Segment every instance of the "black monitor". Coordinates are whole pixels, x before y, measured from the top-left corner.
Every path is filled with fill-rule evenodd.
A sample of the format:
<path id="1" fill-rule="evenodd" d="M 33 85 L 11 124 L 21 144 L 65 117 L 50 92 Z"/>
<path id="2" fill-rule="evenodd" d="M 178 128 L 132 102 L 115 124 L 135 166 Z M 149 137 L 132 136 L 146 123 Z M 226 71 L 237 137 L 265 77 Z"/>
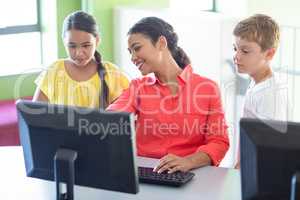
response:
<path id="1" fill-rule="evenodd" d="M 266 200 L 270 199 L 275 200 L 300 199 L 299 177 L 300 165 L 300 123 L 290 122 L 276 121 L 253 119 L 247 119 L 245 118 L 240 120 L 240 134 L 241 156 L 241 167 L 242 199 L 244 200 L 261 199 Z"/>
<path id="2" fill-rule="evenodd" d="M 17 105 L 21 145 L 23 149 L 27 176 L 56 181 L 57 191 L 57 198 L 61 198 L 60 187 L 60 183 L 67 183 L 68 200 L 73 198 L 73 184 L 79 185 L 136 194 L 138 191 L 138 183 L 137 168 L 135 164 L 135 136 L 134 119 L 131 113 L 119 112 L 107 112 L 96 109 L 85 108 L 70 106 L 57 105 L 39 102 L 34 102 L 23 100 L 18 100 Z"/>

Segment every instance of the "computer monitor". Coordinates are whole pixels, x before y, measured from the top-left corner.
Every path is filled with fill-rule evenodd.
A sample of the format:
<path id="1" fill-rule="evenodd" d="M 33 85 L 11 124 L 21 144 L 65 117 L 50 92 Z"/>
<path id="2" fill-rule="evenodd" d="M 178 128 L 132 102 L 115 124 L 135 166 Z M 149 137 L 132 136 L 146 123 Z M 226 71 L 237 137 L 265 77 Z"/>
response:
<path id="1" fill-rule="evenodd" d="M 300 171 L 300 123 L 275 121 L 254 119 L 247 119 L 245 118 L 240 120 L 240 135 L 241 157 L 241 168 L 242 200 L 259 199 L 267 200 L 270 199 L 274 200 L 281 199 L 299 199 L 300 188 L 299 187 L 299 180 L 294 181 L 292 185 L 292 177 L 299 179 L 299 175 L 294 177 L 295 173 Z"/>
<path id="2" fill-rule="evenodd" d="M 68 184 L 67 188 L 69 195 L 73 196 L 73 182 L 75 177 L 75 184 L 78 185 L 136 194 L 138 191 L 138 183 L 137 168 L 135 162 L 135 136 L 134 119 L 131 113 L 119 112 L 106 112 L 99 109 L 94 109 L 51 104 L 39 102 L 34 102 L 23 100 L 19 100 L 16 105 L 17 107 L 20 135 L 20 139 L 23 149 L 27 176 L 50 180 L 56 180 L 57 192 L 60 193 L 58 184 L 61 182 Z"/>

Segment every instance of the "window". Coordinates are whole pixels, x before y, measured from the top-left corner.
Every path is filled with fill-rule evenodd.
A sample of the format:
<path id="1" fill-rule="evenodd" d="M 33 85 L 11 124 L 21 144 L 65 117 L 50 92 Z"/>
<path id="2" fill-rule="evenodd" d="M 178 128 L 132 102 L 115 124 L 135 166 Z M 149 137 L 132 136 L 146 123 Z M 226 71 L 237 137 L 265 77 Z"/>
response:
<path id="1" fill-rule="evenodd" d="M 39 0 L 10 0 L 5 2 L 0 8 L 0 53 L 1 57 L 0 62 L 0 75 L 6 75 L 11 74 L 22 73 L 27 70 L 31 68 L 35 68 L 41 66 L 42 62 L 41 33 L 40 19 L 39 8 Z"/>
<path id="2" fill-rule="evenodd" d="M 292 121 L 300 121 L 300 107 L 298 103 L 300 99 L 300 93 L 298 93 L 300 81 L 300 60 L 298 55 L 300 55 L 300 27 L 283 25 L 280 27 L 281 31 L 281 36 L 279 45 L 279 49 L 275 55 L 275 60 L 274 58 L 273 66 L 274 70 L 280 72 L 281 78 L 288 83 L 288 87 L 289 101 L 289 105 L 291 108 L 289 111 L 291 112 L 289 116 Z"/>
<path id="3" fill-rule="evenodd" d="M 180 0 L 171 0 L 170 3 L 170 7 L 173 9 L 178 9 L 176 10 L 185 9 L 183 10 L 187 9 L 195 11 L 195 10 L 212 11 L 216 11 L 216 0 Z"/>
<path id="4" fill-rule="evenodd" d="M 248 7 L 247 8 L 248 2 L 247 0 L 193 0 L 170 0 L 170 8 L 177 11 L 178 12 L 188 13 L 200 11 L 206 11 L 217 12 L 222 14 L 226 14 L 223 16 L 232 17 L 241 17 L 247 15 Z M 234 9 L 234 12 L 231 11 Z"/>

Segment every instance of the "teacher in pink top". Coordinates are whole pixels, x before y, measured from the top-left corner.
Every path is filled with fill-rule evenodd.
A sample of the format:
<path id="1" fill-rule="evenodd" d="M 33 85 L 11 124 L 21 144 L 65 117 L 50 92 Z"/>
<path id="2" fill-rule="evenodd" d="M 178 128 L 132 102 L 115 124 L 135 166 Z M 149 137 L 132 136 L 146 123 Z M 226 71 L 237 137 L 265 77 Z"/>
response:
<path id="1" fill-rule="evenodd" d="M 151 157 L 160 159 L 159 163 L 154 170 L 160 173 L 167 170 L 170 173 L 177 171 L 186 171 L 203 166 L 210 165 L 218 166 L 230 146 L 227 134 L 227 128 L 224 118 L 219 90 L 217 84 L 211 80 L 194 73 L 189 59 L 185 53 L 177 44 L 178 38 L 171 25 L 159 18 L 153 17 L 147 17 L 139 21 L 129 30 L 128 37 L 128 49 L 131 55 L 131 60 L 139 69 L 144 76 L 132 81 L 128 89 L 123 92 L 119 98 L 108 107 L 108 110 L 113 110 L 130 112 L 136 114 L 137 118 L 136 123 L 136 134 L 137 151 L 139 156 Z"/>

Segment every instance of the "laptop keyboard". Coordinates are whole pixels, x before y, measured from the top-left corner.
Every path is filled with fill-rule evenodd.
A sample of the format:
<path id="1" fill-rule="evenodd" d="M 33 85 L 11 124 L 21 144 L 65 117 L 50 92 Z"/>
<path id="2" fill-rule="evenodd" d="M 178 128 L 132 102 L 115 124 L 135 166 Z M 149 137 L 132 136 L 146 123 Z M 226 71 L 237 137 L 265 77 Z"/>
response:
<path id="1" fill-rule="evenodd" d="M 192 179 L 195 175 L 194 173 L 190 172 L 178 172 L 170 173 L 170 174 L 166 171 L 162 173 L 153 172 L 153 168 L 143 167 L 138 167 L 138 169 L 139 181 L 142 183 L 146 183 L 163 185 L 176 186 L 180 186 L 186 183 Z"/>

